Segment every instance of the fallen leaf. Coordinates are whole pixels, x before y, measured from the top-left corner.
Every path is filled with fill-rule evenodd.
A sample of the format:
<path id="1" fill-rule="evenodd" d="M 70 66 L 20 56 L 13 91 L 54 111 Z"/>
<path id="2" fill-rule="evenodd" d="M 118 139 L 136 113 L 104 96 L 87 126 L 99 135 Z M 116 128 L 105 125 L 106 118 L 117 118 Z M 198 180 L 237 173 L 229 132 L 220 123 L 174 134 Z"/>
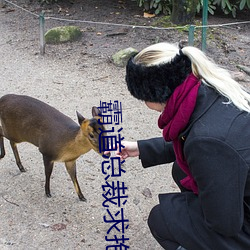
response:
<path id="1" fill-rule="evenodd" d="M 148 198 L 152 198 L 152 194 L 149 188 L 144 188 L 144 190 L 142 192 L 143 195 Z"/>
<path id="2" fill-rule="evenodd" d="M 60 223 L 56 224 L 55 224 L 51 226 L 52 230 L 55 231 L 60 231 L 66 229 L 66 224 Z"/>
<path id="3" fill-rule="evenodd" d="M 155 17 L 155 14 L 152 14 L 144 12 L 144 13 L 143 17 L 146 18 L 151 18 Z"/>

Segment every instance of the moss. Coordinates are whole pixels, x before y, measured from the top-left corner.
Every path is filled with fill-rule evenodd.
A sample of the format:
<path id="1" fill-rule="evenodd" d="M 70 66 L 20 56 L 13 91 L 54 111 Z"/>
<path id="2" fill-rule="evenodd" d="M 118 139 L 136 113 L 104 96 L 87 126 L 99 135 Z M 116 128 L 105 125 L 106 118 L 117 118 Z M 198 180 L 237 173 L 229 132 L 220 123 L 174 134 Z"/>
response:
<path id="1" fill-rule="evenodd" d="M 183 27 L 181 27 L 178 25 L 172 23 L 171 21 L 171 17 L 169 16 L 164 16 L 160 18 L 154 22 L 152 26 L 168 28 L 174 27 L 173 28 L 179 27 L 178 28 L 177 30 L 181 32 L 188 32 L 189 30 L 189 25 L 183 25 Z M 198 25 L 197 26 L 201 25 L 201 22 L 200 21 L 196 21 L 194 25 Z"/>
<path id="2" fill-rule="evenodd" d="M 45 39 L 46 43 L 50 44 L 65 43 L 63 42 L 75 41 L 79 39 L 82 35 L 82 32 L 79 27 L 73 26 L 64 26 L 60 27 L 57 27 L 53 28 L 46 32 L 45 37 Z"/>
<path id="3" fill-rule="evenodd" d="M 161 27 L 166 27 L 164 28 L 172 27 L 173 25 L 170 19 L 170 16 L 165 16 L 158 18 L 158 20 L 154 21 L 156 22 L 153 22 L 152 26 Z"/>

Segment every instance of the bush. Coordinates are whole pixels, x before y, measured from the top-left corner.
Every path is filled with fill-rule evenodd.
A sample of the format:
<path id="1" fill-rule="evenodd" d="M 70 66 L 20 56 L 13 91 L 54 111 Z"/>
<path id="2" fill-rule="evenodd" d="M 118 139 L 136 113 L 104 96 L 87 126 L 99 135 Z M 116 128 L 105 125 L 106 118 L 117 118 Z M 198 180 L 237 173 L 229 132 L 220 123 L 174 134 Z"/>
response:
<path id="1" fill-rule="evenodd" d="M 39 0 L 37 1 L 41 4 L 50 4 L 58 2 L 58 0 Z"/>
<path id="2" fill-rule="evenodd" d="M 161 13 L 167 15 L 171 14 L 172 4 L 171 5 L 171 0 L 136 0 L 139 7 L 143 7 L 145 10 L 146 11 L 150 11 L 157 15 Z"/>
<path id="3" fill-rule="evenodd" d="M 227 14 L 231 13 L 234 18 L 236 17 L 236 12 L 239 8 L 240 11 L 246 8 L 250 9 L 250 0 L 242 0 L 238 1 L 230 0 L 214 0 L 213 4 L 216 5 L 220 6 L 222 10 L 225 14 Z"/>
<path id="4" fill-rule="evenodd" d="M 250 0 L 208 0 L 208 10 L 210 14 L 214 15 L 217 6 L 221 6 L 220 7 L 224 14 L 231 14 L 235 19 L 237 10 L 241 11 L 242 10 L 246 8 L 250 9 Z M 136 0 L 139 6 L 144 8 L 147 11 L 154 11 L 155 14 L 163 13 L 164 14 L 171 14 L 172 5 L 172 1 L 175 1 L 173 0 Z M 201 12 L 204 0 L 199 0 L 199 2 L 197 6 L 197 13 Z M 194 0 L 190 0 L 188 1 L 192 1 Z"/>

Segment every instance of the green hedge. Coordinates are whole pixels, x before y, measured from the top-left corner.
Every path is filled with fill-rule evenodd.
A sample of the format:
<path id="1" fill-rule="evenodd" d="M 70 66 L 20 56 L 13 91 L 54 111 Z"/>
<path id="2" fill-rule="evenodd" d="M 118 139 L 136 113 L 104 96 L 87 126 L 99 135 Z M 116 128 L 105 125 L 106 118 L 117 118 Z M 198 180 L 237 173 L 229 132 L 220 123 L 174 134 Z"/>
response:
<path id="1" fill-rule="evenodd" d="M 236 17 L 237 11 L 241 11 L 245 9 L 250 9 L 250 0 L 208 0 L 208 10 L 210 14 L 214 15 L 215 12 L 217 8 L 221 8 L 224 14 L 230 14 L 234 17 Z M 155 14 L 163 13 L 164 14 L 168 13 L 171 14 L 172 5 L 172 1 L 175 1 L 173 0 L 133 0 L 136 1 L 139 6 L 144 8 L 147 11 L 154 11 Z M 203 0 L 199 0 L 197 7 L 197 13 L 201 12 L 201 11 L 203 4 Z M 191 1 L 193 0 L 188 0 Z"/>
<path id="2" fill-rule="evenodd" d="M 217 8 L 221 8 L 222 12 L 226 14 L 230 14 L 234 17 L 236 17 L 237 11 L 241 11 L 245 9 L 250 9 L 250 0 L 208 0 L 208 10 L 210 14 L 214 15 L 215 12 Z M 158 15 L 158 14 L 162 13 L 166 15 L 170 15 L 171 13 L 172 5 L 172 1 L 175 1 L 173 0 L 130 0 L 132 1 L 136 1 L 138 5 L 138 6 L 144 8 L 146 12 L 147 11 L 154 12 L 154 14 Z M 37 0 L 42 4 L 50 4 L 58 2 L 60 2 L 60 0 Z M 199 2 L 197 6 L 197 13 L 200 13 L 202 9 L 203 3 L 204 0 L 199 0 Z M 99 0 L 102 1 L 104 0 Z M 193 0 L 188 0 L 191 1 Z"/>

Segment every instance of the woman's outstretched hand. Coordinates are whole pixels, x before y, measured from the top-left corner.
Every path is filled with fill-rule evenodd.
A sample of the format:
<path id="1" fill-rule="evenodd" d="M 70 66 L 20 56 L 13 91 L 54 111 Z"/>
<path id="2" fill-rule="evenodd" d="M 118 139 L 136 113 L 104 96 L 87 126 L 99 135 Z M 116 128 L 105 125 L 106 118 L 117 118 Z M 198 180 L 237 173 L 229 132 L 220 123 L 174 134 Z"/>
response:
<path id="1" fill-rule="evenodd" d="M 115 151 L 115 156 L 121 158 L 121 160 L 124 160 L 129 157 L 134 157 L 139 156 L 139 150 L 137 142 L 123 141 L 122 144 L 125 147 L 121 147 L 121 152 L 117 151 Z M 111 153 L 107 151 L 103 153 L 106 154 Z"/>

